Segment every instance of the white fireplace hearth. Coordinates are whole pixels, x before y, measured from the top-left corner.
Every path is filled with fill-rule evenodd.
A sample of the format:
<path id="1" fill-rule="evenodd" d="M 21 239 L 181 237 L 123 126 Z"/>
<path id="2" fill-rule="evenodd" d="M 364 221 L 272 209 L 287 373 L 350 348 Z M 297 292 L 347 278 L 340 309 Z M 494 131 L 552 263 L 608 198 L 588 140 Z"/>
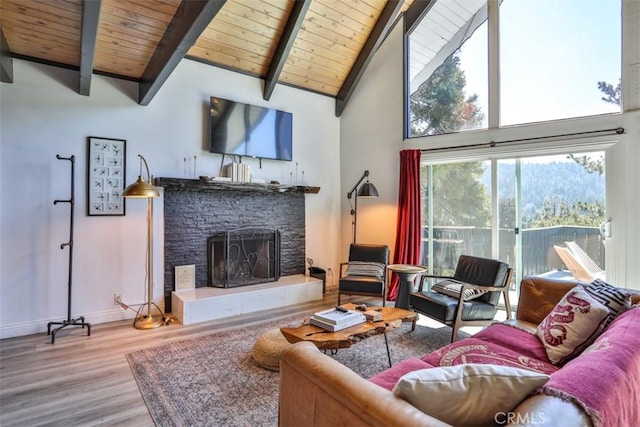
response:
<path id="1" fill-rule="evenodd" d="M 256 285 L 230 288 L 200 287 L 193 289 L 173 292 L 171 297 L 172 313 L 181 324 L 187 325 L 270 309 L 284 307 L 316 300 L 323 298 L 323 285 L 322 280 L 300 274 L 296 275 L 283 276 L 278 281 Z"/>

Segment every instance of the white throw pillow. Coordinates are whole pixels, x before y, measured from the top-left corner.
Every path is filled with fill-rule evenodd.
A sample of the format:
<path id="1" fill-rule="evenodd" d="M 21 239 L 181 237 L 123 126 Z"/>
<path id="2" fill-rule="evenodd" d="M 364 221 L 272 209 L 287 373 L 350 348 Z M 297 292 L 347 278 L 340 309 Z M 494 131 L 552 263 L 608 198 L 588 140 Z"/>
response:
<path id="1" fill-rule="evenodd" d="M 411 372 L 401 377 L 393 390 L 395 395 L 407 401 L 420 410 L 442 421 L 457 426 L 495 425 L 497 416 L 513 409 L 527 396 L 550 379 L 549 375 L 513 367 L 484 364 L 462 364 L 453 366 L 429 368 Z"/>
<path id="2" fill-rule="evenodd" d="M 549 359 L 554 364 L 563 364 L 572 358 L 578 355 L 586 348 L 602 333 L 606 321 L 610 313 L 608 308 L 601 303 L 580 286 L 576 286 L 565 294 L 553 309 L 538 326 L 535 334 L 540 338 Z"/>

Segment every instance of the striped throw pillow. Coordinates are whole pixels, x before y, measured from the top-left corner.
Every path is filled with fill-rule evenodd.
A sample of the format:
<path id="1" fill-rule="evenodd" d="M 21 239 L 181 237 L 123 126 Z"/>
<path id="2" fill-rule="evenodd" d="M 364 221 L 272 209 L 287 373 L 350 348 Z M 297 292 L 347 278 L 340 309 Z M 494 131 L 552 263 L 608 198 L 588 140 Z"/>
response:
<path id="1" fill-rule="evenodd" d="M 450 296 L 454 298 L 459 299 L 463 284 L 461 283 L 445 280 L 432 285 L 431 290 L 439 293 L 445 295 Z M 468 288 L 464 290 L 463 299 L 464 301 L 468 301 L 476 298 L 482 295 L 488 291 L 473 289 Z"/>
<path id="2" fill-rule="evenodd" d="M 357 276 L 373 276 L 382 278 L 384 275 L 385 265 L 381 263 L 374 262 L 354 261 L 350 261 L 347 267 L 346 275 Z"/>

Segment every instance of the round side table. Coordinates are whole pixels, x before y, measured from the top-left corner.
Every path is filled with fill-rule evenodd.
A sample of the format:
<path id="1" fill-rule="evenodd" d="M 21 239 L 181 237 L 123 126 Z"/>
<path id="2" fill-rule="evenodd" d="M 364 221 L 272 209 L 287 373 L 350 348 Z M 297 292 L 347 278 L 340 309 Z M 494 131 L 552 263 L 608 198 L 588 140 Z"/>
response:
<path id="1" fill-rule="evenodd" d="M 395 304 L 395 308 L 409 309 L 409 297 L 414 288 L 414 281 L 417 275 L 426 271 L 428 267 L 419 265 L 399 264 L 392 264 L 387 266 L 387 269 L 397 274 L 399 278 L 399 286 Z"/>

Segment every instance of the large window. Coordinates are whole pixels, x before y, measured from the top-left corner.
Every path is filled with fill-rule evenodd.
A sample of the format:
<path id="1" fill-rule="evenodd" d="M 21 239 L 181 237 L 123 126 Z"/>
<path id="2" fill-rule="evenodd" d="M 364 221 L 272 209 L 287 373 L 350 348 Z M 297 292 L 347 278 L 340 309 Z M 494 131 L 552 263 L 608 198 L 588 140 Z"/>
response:
<path id="1" fill-rule="evenodd" d="M 486 5 L 484 0 L 467 0 L 463 2 L 438 1 L 429 11 L 415 30 L 408 38 L 409 50 L 409 136 L 421 136 L 441 134 L 465 130 L 487 128 L 488 95 L 487 84 L 487 44 Z"/>
<path id="2" fill-rule="evenodd" d="M 599 226 L 605 221 L 605 185 L 604 152 L 591 152 L 516 158 L 424 165 L 421 171 L 423 191 L 423 262 L 436 274 L 447 275 L 452 273 L 459 255 L 464 254 L 500 259 L 508 263 L 515 271 L 513 283 L 519 283 L 522 277 L 530 275 L 544 275 L 560 278 L 572 278 L 572 273 L 559 257 L 554 246 L 567 246 L 567 242 L 574 242 L 604 271 L 604 245 Z"/>
<path id="3" fill-rule="evenodd" d="M 407 96 L 408 112 L 406 129 L 408 138 L 462 131 L 620 112 L 621 40 L 621 0 L 514 0 L 490 1 L 494 8 L 499 4 L 499 9 L 494 14 L 484 0 L 438 0 L 406 39 L 408 44 Z M 490 75 L 500 77 L 492 79 L 497 86 L 489 91 Z M 495 43 L 488 40 L 488 33 L 497 34 Z M 490 111 L 499 117 L 489 117 Z"/>
<path id="4" fill-rule="evenodd" d="M 584 0 L 578 1 L 556 0 L 504 0 L 500 7 L 500 126 L 511 125 L 620 112 L 619 95 L 619 84 L 621 73 L 621 9 L 620 0 Z"/>

